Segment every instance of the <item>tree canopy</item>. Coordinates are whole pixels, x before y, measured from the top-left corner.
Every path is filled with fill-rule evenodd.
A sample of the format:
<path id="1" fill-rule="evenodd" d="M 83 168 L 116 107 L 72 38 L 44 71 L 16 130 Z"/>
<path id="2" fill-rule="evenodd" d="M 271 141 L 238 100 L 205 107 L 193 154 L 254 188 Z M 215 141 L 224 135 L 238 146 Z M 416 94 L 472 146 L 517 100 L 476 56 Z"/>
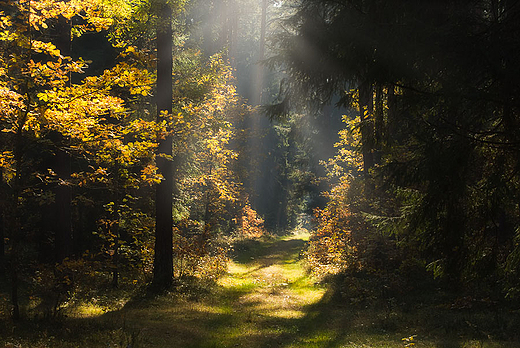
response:
<path id="1" fill-rule="evenodd" d="M 350 106 L 357 110 L 357 114 L 345 116 L 346 129 L 342 132 L 338 155 L 329 162 L 330 175 L 337 180 L 325 211 L 319 215 L 320 227 L 347 213 L 352 215 L 341 223 L 345 226 L 342 237 L 326 237 L 341 240 L 349 246 L 342 248 L 344 257 L 354 254 L 370 263 L 374 261 L 367 254 L 380 233 L 397 251 L 387 251 L 387 258 L 395 258 L 394 252 L 400 253 L 401 263 L 414 258 L 437 277 L 449 279 L 454 286 L 482 287 L 486 284 L 505 295 L 513 296 L 518 285 L 513 285 L 516 272 L 518 210 L 518 141 L 517 137 L 518 107 L 516 102 L 518 69 L 516 64 L 519 40 L 519 10 L 513 1 L 434 2 L 430 1 L 405 2 L 302 0 L 294 16 L 285 22 L 287 30 L 276 37 L 275 42 L 280 53 L 270 58 L 270 64 L 282 66 L 287 72 L 281 102 L 274 112 L 287 112 L 287 107 L 309 104 L 321 106 L 337 97 L 338 105 Z M 316 236 L 316 247 L 327 240 L 320 234 L 337 235 L 342 229 L 322 226 Z M 337 204 L 344 204 L 348 203 L 338 212 Z"/>

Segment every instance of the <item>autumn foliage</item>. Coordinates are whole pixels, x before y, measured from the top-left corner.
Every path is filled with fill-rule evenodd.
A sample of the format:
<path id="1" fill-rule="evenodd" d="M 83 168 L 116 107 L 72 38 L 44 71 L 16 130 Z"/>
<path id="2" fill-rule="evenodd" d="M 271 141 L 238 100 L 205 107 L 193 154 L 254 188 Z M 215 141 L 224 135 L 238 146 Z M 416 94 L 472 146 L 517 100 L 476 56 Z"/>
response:
<path id="1" fill-rule="evenodd" d="M 0 1 L 0 213 L 2 222 L 2 250 L 0 268 L 11 273 L 0 272 L 13 287 L 11 304 L 15 318 L 24 310 L 38 312 L 37 307 L 53 316 L 92 289 L 105 287 L 133 287 L 147 284 L 151 278 L 154 238 L 154 210 L 153 189 L 165 178 L 158 173 L 156 151 L 162 138 L 173 137 L 173 155 L 166 158 L 175 165 L 174 214 L 174 240 L 175 276 L 214 277 L 224 271 L 229 246 L 223 237 L 240 228 L 236 222 L 243 215 L 239 197 L 244 195 L 237 162 L 241 150 L 234 143 L 237 124 L 250 110 L 237 94 L 232 70 L 222 53 L 207 57 L 194 47 L 183 47 L 183 27 L 176 27 L 178 40 L 173 65 L 173 112 L 155 120 L 156 55 L 154 37 L 154 2 L 140 1 L 133 2 L 92 0 L 84 1 L 32 0 L 28 1 Z M 259 234 L 261 221 L 255 216 L 244 224 L 250 233 Z M 178 15 L 184 6 L 184 1 L 171 1 L 174 15 Z M 35 299 L 22 308 L 18 305 L 28 296 Z M 92 48 L 92 42 L 106 49 L 101 53 Z M 17 292 L 21 288 L 28 289 L 24 294 Z"/>
<path id="2" fill-rule="evenodd" d="M 241 238 L 252 239 L 261 237 L 265 235 L 266 231 L 264 227 L 264 219 L 262 219 L 254 209 L 252 209 L 249 203 L 244 205 L 241 211 L 241 215 L 239 221 L 238 233 Z"/>

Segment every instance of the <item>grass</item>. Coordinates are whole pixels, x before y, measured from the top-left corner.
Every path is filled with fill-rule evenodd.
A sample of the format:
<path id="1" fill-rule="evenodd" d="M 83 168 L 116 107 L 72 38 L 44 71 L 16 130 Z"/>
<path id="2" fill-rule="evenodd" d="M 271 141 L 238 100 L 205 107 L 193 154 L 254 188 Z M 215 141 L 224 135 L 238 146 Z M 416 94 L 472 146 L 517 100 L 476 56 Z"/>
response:
<path id="1" fill-rule="evenodd" d="M 520 347 L 520 342 L 506 337 L 497 338 L 467 326 L 473 322 L 480 326 L 477 316 L 483 315 L 482 320 L 490 319 L 491 314 L 455 312 L 446 309 L 429 307 L 409 309 L 398 304 L 373 299 L 372 303 L 353 301 L 351 293 L 339 291 L 330 284 L 319 283 L 307 274 L 299 256 L 308 238 L 306 233 L 262 240 L 244 241 L 238 244 L 227 274 L 214 283 L 192 280 L 178 285 L 179 291 L 152 298 L 146 298 L 130 302 L 122 309 L 106 312 L 106 308 L 91 303 L 86 305 L 57 326 L 33 321 L 15 325 L 8 330 L 0 330 L 0 347 L 72 347 L 158 347 L 207 348 L 232 347 L 273 347 L 294 348 L 298 347 L 403 348 L 408 342 L 401 339 L 418 334 L 414 341 L 416 348 L 475 348 Z"/>

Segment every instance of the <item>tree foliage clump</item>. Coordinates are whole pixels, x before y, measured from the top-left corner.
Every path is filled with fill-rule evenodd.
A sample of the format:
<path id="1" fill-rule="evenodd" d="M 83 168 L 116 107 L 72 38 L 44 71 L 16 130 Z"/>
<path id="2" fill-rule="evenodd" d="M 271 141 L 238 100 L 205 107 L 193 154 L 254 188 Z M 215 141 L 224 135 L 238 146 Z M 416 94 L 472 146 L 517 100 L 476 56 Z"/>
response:
<path id="1" fill-rule="evenodd" d="M 334 162 L 331 171 L 344 170 L 334 185 L 342 188 L 342 179 L 351 185 L 342 195 L 348 201 L 345 212 L 357 217 L 349 222 L 350 233 L 342 241 L 352 246 L 343 250 L 346 256 L 354 246 L 361 264 L 373 261 L 384 251 L 396 270 L 403 264 L 419 265 L 437 279 L 452 288 L 485 295 L 516 297 L 518 286 L 515 276 L 518 268 L 518 150 L 517 125 L 519 118 L 517 99 L 519 70 L 517 66 L 520 11 L 513 1 L 438 2 L 434 1 L 405 2 L 303 0 L 298 6 L 296 14 L 286 22 L 287 31 L 276 38 L 280 54 L 270 59 L 270 64 L 281 64 L 289 75 L 282 87 L 283 99 L 276 110 L 283 113 L 290 105 L 323 104 L 335 99 L 342 105 L 357 109 L 357 117 L 347 117 L 347 132 L 359 135 L 338 146 L 338 156 L 344 157 L 342 162 Z M 360 247 L 357 231 L 368 244 Z"/>
<path id="2" fill-rule="evenodd" d="M 186 1 L 170 1 L 172 40 L 172 94 L 166 102 L 172 105 L 172 112 L 157 112 L 156 100 L 161 92 L 157 86 L 157 33 L 165 24 L 158 14 L 159 1 L 86 1 L 32 0 L 0 3 L 0 185 L 0 277 L 5 287 L 0 287 L 2 293 L 10 292 L 10 311 L 14 318 L 22 316 L 58 316 L 60 310 L 78 301 L 95 297 L 94 292 L 109 288 L 135 289 L 150 282 L 154 266 L 155 208 L 159 203 L 153 199 L 155 188 L 167 179 L 159 168 L 159 162 L 171 164 L 173 184 L 171 195 L 174 202 L 171 235 L 175 244 L 169 245 L 174 257 L 174 277 L 195 276 L 212 278 L 224 272 L 229 245 L 222 236 L 232 234 L 244 213 L 247 197 L 242 185 L 244 178 L 238 159 L 241 149 L 236 145 L 238 134 L 236 127 L 250 110 L 237 94 L 231 69 L 221 53 L 204 57 L 195 46 L 185 47 L 187 35 L 181 16 Z M 170 156 L 158 148 L 168 138 L 172 140 Z"/>
<path id="3" fill-rule="evenodd" d="M 117 283 L 119 251 L 122 244 L 130 250 L 137 245 L 120 227 L 130 224 L 131 219 L 123 221 L 121 207 L 129 207 L 132 193 L 159 179 L 154 173 L 153 157 L 156 134 L 160 126 L 149 120 L 137 120 L 129 105 L 130 101 L 149 94 L 153 83 L 153 75 L 121 54 L 118 62 L 97 76 L 80 77 L 88 68 L 88 62 L 80 57 L 75 58 L 71 48 L 74 38 L 91 33 L 95 35 L 109 29 L 113 22 L 107 15 L 110 5 L 97 1 L 78 2 L 56 1 L 22 1 L 2 3 L 2 76 L 1 87 L 3 96 L 1 121 L 2 133 L 2 191 L 3 219 L 8 233 L 6 246 L 12 292 L 13 317 L 19 317 L 18 292 L 30 279 L 55 280 L 55 312 L 63 298 L 69 297 L 73 282 L 72 275 L 81 262 L 71 262 L 72 255 L 81 256 L 98 244 L 93 237 L 83 238 L 94 225 L 73 226 L 73 220 L 82 220 L 82 209 L 97 199 L 100 204 L 93 210 L 103 217 L 98 219 L 105 227 L 104 232 L 106 249 L 96 249 L 96 258 L 107 252 L 114 268 L 114 282 Z M 84 193 L 106 188 L 109 192 L 103 196 Z M 60 265 L 50 274 L 45 271 L 52 262 Z M 42 276 L 30 277 L 34 271 Z"/>

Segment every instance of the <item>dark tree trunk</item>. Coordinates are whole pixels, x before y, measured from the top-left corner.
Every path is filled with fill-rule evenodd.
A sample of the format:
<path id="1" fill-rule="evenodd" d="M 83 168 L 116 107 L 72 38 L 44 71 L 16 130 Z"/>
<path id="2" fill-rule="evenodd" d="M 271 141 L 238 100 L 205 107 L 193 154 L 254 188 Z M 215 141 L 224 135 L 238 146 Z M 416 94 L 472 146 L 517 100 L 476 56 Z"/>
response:
<path id="1" fill-rule="evenodd" d="M 29 112 L 28 107 L 19 123 L 15 139 L 14 155 L 15 159 L 15 175 L 12 186 L 13 219 L 14 224 L 10 238 L 10 271 L 11 289 L 12 317 L 14 321 L 20 319 L 19 296 L 19 270 L 21 266 L 21 252 L 20 243 L 23 239 L 22 234 L 23 230 L 21 220 L 22 222 L 20 200 L 22 173 L 22 161 L 23 157 L 22 153 L 23 149 L 23 128 Z"/>
<path id="2" fill-rule="evenodd" d="M 218 49 L 222 49 L 226 47 L 229 49 L 230 40 L 231 34 L 230 29 L 231 31 L 230 23 L 231 25 L 231 17 L 234 12 L 230 11 L 231 7 L 230 2 L 225 0 L 220 3 L 220 8 L 221 6 L 222 12 L 220 34 L 218 38 Z"/>
<path id="3" fill-rule="evenodd" d="M 230 21 L 231 21 L 230 26 L 230 37 L 228 45 L 229 45 L 229 58 L 232 69 L 236 69 L 236 65 L 235 58 L 237 54 L 238 34 L 238 16 L 236 15 L 232 15 Z M 234 8 L 239 5 L 234 1 L 232 1 L 232 8 Z"/>
<path id="4" fill-rule="evenodd" d="M 156 216 L 155 249 L 153 283 L 153 288 L 165 289 L 171 285 L 173 276 L 172 219 L 172 201 L 173 184 L 172 141 L 171 135 L 160 139 L 156 161 L 159 172 L 164 178 L 156 188 Z M 157 54 L 158 58 L 157 69 L 157 117 L 160 122 L 161 118 L 161 112 L 167 111 L 170 115 L 172 111 L 172 67 L 173 63 L 172 52 L 172 42 L 171 9 L 169 5 L 165 3 L 160 10 L 157 32 Z"/>
<path id="5" fill-rule="evenodd" d="M 374 151 L 373 158 L 375 164 L 381 164 L 381 155 L 384 142 L 385 129 L 384 110 L 383 89 L 382 85 L 378 84 L 375 87 L 375 104 L 373 109 L 374 117 Z"/>
<path id="6" fill-rule="evenodd" d="M 388 87 L 388 99 L 387 103 L 388 107 L 387 118 L 387 130 L 385 140 L 388 146 L 392 146 L 393 142 L 393 138 L 397 132 L 398 123 L 397 122 L 397 98 L 395 94 L 395 87 L 392 83 Z"/>
<path id="7" fill-rule="evenodd" d="M 15 320 L 21 319 L 20 318 L 19 300 L 18 295 L 18 267 L 17 263 L 19 263 L 13 261 L 11 267 L 11 301 L 13 309 L 12 312 L 12 319 Z"/>
<path id="8" fill-rule="evenodd" d="M 206 189 L 204 215 L 204 221 L 205 231 L 206 229 L 209 233 L 210 226 L 211 214 L 211 207 L 212 193 L 211 195 L 212 185 L 210 181 L 206 187 Z M 212 176 L 213 169 L 213 165 L 211 163 L 209 169 L 208 177 Z"/>
<path id="9" fill-rule="evenodd" d="M 4 279 L 5 277 L 5 250 L 4 219 L 4 212 L 0 212 L 0 280 Z"/>
<path id="10" fill-rule="evenodd" d="M 260 35 L 260 49 L 259 60 L 261 61 L 265 59 L 265 42 L 267 26 L 267 8 L 268 4 L 267 0 L 262 0 L 262 7 Z"/>
<path id="11" fill-rule="evenodd" d="M 112 220 L 109 224 L 109 230 L 114 237 L 113 253 L 112 262 L 113 260 L 112 285 L 115 288 L 117 288 L 119 284 L 119 267 L 120 230 L 120 198 L 119 191 L 120 187 L 118 182 L 120 175 L 119 167 L 116 163 L 116 169 L 115 171 L 116 175 L 115 192 L 114 203 L 114 207 L 112 217 L 111 215 Z"/>
<path id="12" fill-rule="evenodd" d="M 60 148 L 56 155 L 56 172 L 60 181 L 55 191 L 55 224 L 54 228 L 55 232 L 55 262 L 61 262 L 66 258 L 71 256 L 73 247 L 71 215 L 72 216 L 71 188 L 67 181 L 70 180 L 71 171 L 70 167 L 71 163 L 70 155 Z"/>
<path id="13" fill-rule="evenodd" d="M 119 220 L 118 220 L 116 221 L 115 221 L 112 228 L 112 232 L 115 236 L 114 244 L 113 265 L 114 268 L 112 272 L 112 285 L 114 288 L 118 288 L 119 284 L 119 249 L 120 245 L 119 238 Z"/>
<path id="14" fill-rule="evenodd" d="M 259 51 L 258 60 L 255 67 L 255 79 L 253 82 L 253 91 L 252 102 L 254 106 L 260 105 L 262 104 L 264 83 L 264 70 L 262 62 L 265 58 L 265 42 L 267 26 L 267 0 L 262 0 L 261 26 L 260 29 L 260 44 Z"/>
<path id="15" fill-rule="evenodd" d="M 59 263 L 72 255 L 73 248 L 72 227 L 72 192 L 71 187 L 68 183 L 71 176 L 71 157 L 64 148 L 68 140 L 64 136 L 59 136 L 57 143 L 58 148 L 56 153 L 54 169 L 59 179 L 59 183 L 55 191 L 55 209 L 54 220 L 55 244 L 55 261 Z M 55 42 L 62 55 L 67 56 L 71 56 L 71 21 L 64 18 L 60 18 L 55 25 L 54 29 L 56 37 Z"/>
<path id="16" fill-rule="evenodd" d="M 361 127 L 362 149 L 365 175 L 368 176 L 370 170 L 374 165 L 373 143 L 374 141 L 373 122 L 372 118 L 373 112 L 373 94 L 372 83 L 364 82 L 359 88 L 359 101 L 360 111 Z"/>

